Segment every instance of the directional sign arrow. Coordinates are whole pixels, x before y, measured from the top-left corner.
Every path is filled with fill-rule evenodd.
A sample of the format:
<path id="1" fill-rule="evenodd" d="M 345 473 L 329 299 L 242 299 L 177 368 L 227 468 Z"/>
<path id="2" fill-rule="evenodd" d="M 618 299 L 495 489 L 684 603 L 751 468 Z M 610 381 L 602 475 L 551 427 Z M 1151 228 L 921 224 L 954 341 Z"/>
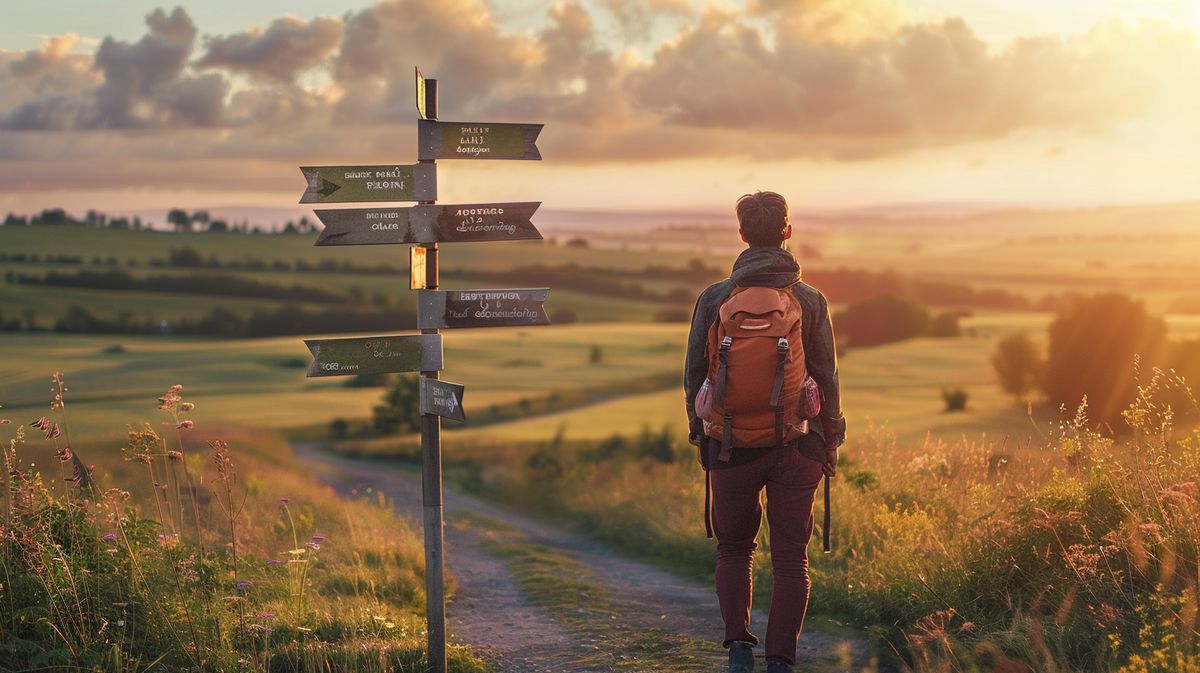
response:
<path id="1" fill-rule="evenodd" d="M 541 234 L 531 222 L 531 217 L 540 206 L 539 202 L 418 206 L 391 208 L 324 209 L 313 211 L 325 226 L 316 242 L 316 246 L 493 241 L 542 239 Z"/>
<path id="2" fill-rule="evenodd" d="M 421 371 L 436 371 L 442 368 L 442 344 L 441 335 L 435 334 L 421 335 L 381 336 L 376 337 L 304 340 L 314 359 L 307 372 L 307 377 L 315 377 Z"/>
<path id="3" fill-rule="evenodd" d="M 418 124 L 419 160 L 451 159 L 536 160 L 541 160 L 540 152 L 535 143 L 544 125 L 476 122 L 448 122 L 419 119 Z"/>
<path id="4" fill-rule="evenodd" d="M 466 417 L 462 405 L 464 390 L 463 385 L 446 381 L 421 377 L 419 386 L 419 409 L 421 414 L 432 414 L 466 423 Z"/>
<path id="5" fill-rule="evenodd" d="M 549 295 L 549 288 L 531 289 L 501 289 L 444 291 L 428 290 L 418 290 L 418 328 L 424 329 L 549 325 L 550 321 L 543 306 Z"/>
<path id="6" fill-rule="evenodd" d="M 436 200 L 437 184 L 435 167 L 430 164 L 410 165 L 334 166 L 300 168 L 308 184 L 299 203 L 327 203 L 389 201 L 411 201 Z"/>

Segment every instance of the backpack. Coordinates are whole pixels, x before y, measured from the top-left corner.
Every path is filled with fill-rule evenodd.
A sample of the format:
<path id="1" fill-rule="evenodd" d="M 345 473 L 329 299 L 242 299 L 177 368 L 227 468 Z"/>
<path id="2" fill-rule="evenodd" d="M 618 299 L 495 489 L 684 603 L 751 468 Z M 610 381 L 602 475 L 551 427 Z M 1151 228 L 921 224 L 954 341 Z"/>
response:
<path id="1" fill-rule="evenodd" d="M 789 288 L 753 286 L 736 288 L 720 306 L 718 319 L 710 327 L 707 341 L 708 374 L 695 399 L 696 412 L 703 422 L 704 435 L 720 445 L 718 460 L 729 461 L 733 448 L 782 447 L 808 432 L 808 419 L 816 417 L 820 408 L 820 392 L 816 383 L 807 373 L 801 329 L 803 312 L 800 303 Z"/>

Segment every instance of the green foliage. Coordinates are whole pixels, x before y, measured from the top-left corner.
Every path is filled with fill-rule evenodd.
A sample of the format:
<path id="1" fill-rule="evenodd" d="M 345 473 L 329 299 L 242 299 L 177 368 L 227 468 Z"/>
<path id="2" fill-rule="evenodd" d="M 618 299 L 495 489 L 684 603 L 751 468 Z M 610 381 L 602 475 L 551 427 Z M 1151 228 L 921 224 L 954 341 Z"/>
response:
<path id="1" fill-rule="evenodd" d="M 949 412 L 954 412 L 966 410 L 969 397 L 969 393 L 964 389 L 959 387 L 957 388 L 943 388 L 941 393 L 944 404 L 944 411 Z"/>
<path id="2" fill-rule="evenodd" d="M 52 413 L 31 426 L 56 445 L 63 472 L 47 479 L 18 453 L 44 446 L 24 447 L 25 427 L 17 426 L 7 448 L 0 451 L 0 579 L 0 660 L 5 670 L 77 670 L 136 673 L 152 670 L 263 673 L 423 673 L 426 669 L 420 548 L 417 536 L 384 502 L 341 501 L 274 457 L 233 456 L 225 442 L 214 440 L 202 449 L 184 440 L 193 425 L 178 385 L 159 398 L 159 408 L 177 430 L 168 441 L 150 427 L 129 430 L 121 469 L 111 469 L 95 481 L 77 453 L 61 444 L 59 429 L 66 426 L 66 388 L 56 373 Z M 486 667 L 463 647 L 449 649 L 450 672 L 485 673 Z M 113 483 L 115 475 L 145 475 L 145 484 L 132 480 L 126 485 L 147 495 L 144 503 Z M 294 493 L 295 499 L 264 494 L 265 489 Z M 271 470 L 269 487 L 257 476 Z M 237 470 L 253 475 L 243 483 Z"/>
<path id="3" fill-rule="evenodd" d="M 930 323 L 929 336 L 936 338 L 956 338 L 962 336 L 962 330 L 958 320 L 971 314 L 969 312 L 953 311 L 949 311 L 935 315 Z"/>
<path id="4" fill-rule="evenodd" d="M 927 335 L 930 329 L 931 319 L 929 312 L 921 305 L 891 294 L 881 294 L 851 304 L 833 317 L 839 339 L 851 347 L 873 346 Z"/>
<path id="5" fill-rule="evenodd" d="M 1020 332 L 1006 336 L 998 342 L 991 361 L 1001 387 L 1006 392 L 1013 395 L 1017 402 L 1023 401 L 1037 386 L 1043 375 L 1044 365 L 1037 345 L 1027 333 Z"/>
<path id="6" fill-rule="evenodd" d="M 373 417 L 373 426 L 376 431 L 382 434 L 412 433 L 420 429 L 418 386 L 417 376 L 411 374 L 399 375 L 385 394 L 380 405 L 374 406 Z"/>
<path id="7" fill-rule="evenodd" d="M 1161 355 L 1166 335 L 1166 323 L 1159 317 L 1150 315 L 1142 303 L 1122 294 L 1106 293 L 1076 300 L 1060 311 L 1048 329 L 1049 342 L 1042 388 L 1050 402 L 1073 410 L 1086 397 L 1090 414 L 1094 421 L 1112 423 L 1118 421 L 1125 402 L 1133 397 L 1135 385 L 1133 365 L 1139 355 L 1153 362 Z"/>

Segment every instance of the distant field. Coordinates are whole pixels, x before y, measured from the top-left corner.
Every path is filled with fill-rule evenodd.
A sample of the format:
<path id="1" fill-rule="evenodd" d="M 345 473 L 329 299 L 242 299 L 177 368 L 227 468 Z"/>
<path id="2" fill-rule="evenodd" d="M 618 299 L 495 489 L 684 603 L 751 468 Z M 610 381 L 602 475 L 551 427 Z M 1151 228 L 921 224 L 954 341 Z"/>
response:
<path id="1" fill-rule="evenodd" d="M 326 422 L 336 417 L 367 418 L 382 394 L 379 388 L 345 388 L 342 378 L 305 379 L 309 354 L 300 337 L 227 341 L 183 338 L 80 336 L 15 333 L 0 337 L 0 404 L 17 423 L 30 421 L 49 405 L 49 375 L 54 371 L 65 371 L 70 389 L 68 400 L 72 429 L 89 435 L 122 436 L 124 424 L 154 419 L 155 398 L 171 384 L 182 383 L 189 398 L 196 403 L 195 421 L 274 428 L 286 428 Z M 637 378 L 665 370 L 678 370 L 685 326 L 665 324 L 579 326 L 575 325 L 534 329 L 461 330 L 446 335 L 446 378 L 468 384 L 465 406 L 469 414 L 493 404 L 546 395 L 553 391 Z M 588 364 L 593 345 L 601 348 L 602 363 Z M 120 353 L 101 352 L 115 345 L 125 349 Z"/>

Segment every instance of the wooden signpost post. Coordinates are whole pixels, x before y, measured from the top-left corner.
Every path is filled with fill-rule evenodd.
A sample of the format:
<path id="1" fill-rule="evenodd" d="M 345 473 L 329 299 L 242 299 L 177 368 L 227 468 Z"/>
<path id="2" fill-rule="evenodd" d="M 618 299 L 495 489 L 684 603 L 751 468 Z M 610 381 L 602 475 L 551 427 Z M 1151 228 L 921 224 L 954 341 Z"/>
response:
<path id="1" fill-rule="evenodd" d="M 301 167 L 307 186 L 300 203 L 393 202 L 417 201 L 417 206 L 315 210 L 325 227 L 315 245 L 413 244 L 410 254 L 411 289 L 418 290 L 418 334 L 305 340 L 313 358 L 307 377 L 419 371 L 427 624 L 429 669 L 434 673 L 446 673 L 446 642 L 443 543 L 441 418 L 466 421 L 462 405 L 464 386 L 442 380 L 442 328 L 549 325 L 544 306 L 550 289 L 439 290 L 438 243 L 541 239 L 541 234 L 530 221 L 540 202 L 435 205 L 437 190 L 435 159 L 484 159 L 541 160 L 536 143 L 542 124 L 438 122 L 437 80 L 425 78 L 415 69 L 419 162 L 411 165 Z"/>
<path id="2" fill-rule="evenodd" d="M 381 208 L 328 209 L 313 211 L 325 226 L 315 245 L 360 245 L 447 242 L 475 242 L 541 239 L 541 234 L 530 220 L 541 204 L 537 202 L 453 205 L 420 205 L 411 207 Z"/>

